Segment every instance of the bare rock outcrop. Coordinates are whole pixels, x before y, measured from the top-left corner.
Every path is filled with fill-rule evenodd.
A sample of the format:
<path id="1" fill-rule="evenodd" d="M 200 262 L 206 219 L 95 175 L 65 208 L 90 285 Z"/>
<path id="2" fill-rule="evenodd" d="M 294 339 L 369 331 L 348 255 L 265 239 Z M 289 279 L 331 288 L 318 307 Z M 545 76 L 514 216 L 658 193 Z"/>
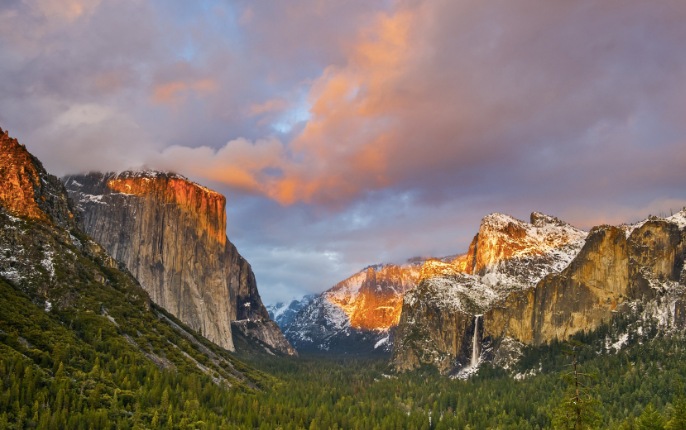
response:
<path id="1" fill-rule="evenodd" d="M 66 177 L 62 180 L 80 210 L 85 231 L 101 244 L 117 260 L 122 262 L 148 292 L 153 300 L 189 326 L 224 348 L 234 350 L 231 328 L 231 322 L 238 320 L 269 321 L 269 316 L 261 301 L 254 275 L 249 264 L 226 237 L 226 201 L 224 196 L 176 174 L 151 171 L 129 171 L 121 173 L 93 173 Z M 283 338 L 274 347 L 290 354 L 280 330 L 272 332 L 267 338 Z"/>

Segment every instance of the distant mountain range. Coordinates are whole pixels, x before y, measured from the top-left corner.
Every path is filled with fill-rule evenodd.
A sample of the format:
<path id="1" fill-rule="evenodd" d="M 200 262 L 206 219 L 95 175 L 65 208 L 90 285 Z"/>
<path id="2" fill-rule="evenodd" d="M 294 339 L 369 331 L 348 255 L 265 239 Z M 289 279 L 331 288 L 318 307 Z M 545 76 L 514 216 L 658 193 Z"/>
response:
<path id="1" fill-rule="evenodd" d="M 270 318 L 280 326 L 283 329 L 288 326 L 295 318 L 297 314 L 313 300 L 319 295 L 315 294 L 308 294 L 310 295 L 305 295 L 299 298 L 294 298 L 286 302 L 278 302 L 278 303 L 266 306 Z"/>
<path id="2" fill-rule="evenodd" d="M 197 346 L 199 352 L 218 366 L 231 361 L 217 351 L 236 351 L 236 336 L 247 350 L 279 355 L 297 355 L 297 351 L 336 354 L 386 354 L 397 371 L 409 371 L 424 365 L 436 366 L 443 374 L 465 378 L 486 361 L 506 368 L 519 359 L 525 346 L 536 346 L 598 329 L 620 314 L 628 323 L 624 337 L 643 332 L 646 322 L 666 331 L 683 329 L 686 319 L 686 210 L 665 218 L 651 216 L 636 224 L 615 226 L 603 225 L 584 231 L 554 217 L 533 212 L 528 223 L 501 213 L 485 216 L 465 253 L 438 259 L 413 258 L 404 264 L 371 265 L 322 293 L 264 307 L 252 269 L 226 236 L 225 197 L 177 174 L 152 171 L 132 171 L 69 176 L 60 181 L 46 172 L 41 163 L 14 139 L 0 131 L 0 219 L 0 281 L 9 294 L 24 294 L 39 309 L 96 313 L 114 324 L 115 332 L 148 359 L 162 367 L 181 365 L 182 361 L 164 358 L 173 352 L 136 341 L 141 337 L 159 338 L 147 329 L 130 332 L 123 326 L 131 315 L 125 308 L 131 305 L 140 321 L 155 318 Z M 245 378 L 225 369 L 222 378 Z M 204 349 L 208 339 L 220 349 Z M 202 364 L 201 371 L 213 375 L 213 369 Z M 104 301 L 99 296 L 114 293 Z M 612 346 L 622 348 L 617 339 Z"/>
<path id="3" fill-rule="evenodd" d="M 641 331 L 640 321 L 655 321 L 666 328 L 682 328 L 686 321 L 686 269 L 683 262 L 686 252 L 686 214 L 685 210 L 666 218 L 651 217 L 632 225 L 594 227 L 588 233 L 554 217 L 535 212 L 528 223 L 504 214 L 491 214 L 482 220 L 479 230 L 466 253 L 442 259 L 414 260 L 404 265 L 374 265 L 343 281 L 314 299 L 283 327 L 286 337 L 299 350 L 343 354 L 392 353 L 392 363 L 398 371 L 414 369 L 424 364 L 436 365 L 445 375 L 466 376 L 486 360 L 507 367 L 517 360 L 523 347 L 567 338 L 581 331 L 591 331 L 620 314 L 637 322 L 631 329 Z"/>

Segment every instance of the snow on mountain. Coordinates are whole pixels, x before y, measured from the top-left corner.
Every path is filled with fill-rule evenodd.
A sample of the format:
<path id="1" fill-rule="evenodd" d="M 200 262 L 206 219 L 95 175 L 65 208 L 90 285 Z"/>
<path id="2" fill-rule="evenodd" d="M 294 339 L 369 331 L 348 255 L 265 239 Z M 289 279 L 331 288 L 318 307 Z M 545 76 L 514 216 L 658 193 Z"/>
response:
<path id="1" fill-rule="evenodd" d="M 679 212 L 665 219 L 669 220 L 668 221 L 676 224 L 682 229 L 686 227 L 686 207 Z"/>
<path id="2" fill-rule="evenodd" d="M 393 343 L 393 331 L 399 322 L 404 300 L 416 300 L 412 292 L 422 279 L 443 306 L 462 309 L 467 308 L 476 313 L 503 299 L 512 291 L 531 287 L 548 274 L 564 269 L 580 250 L 587 233 L 548 215 L 533 213 L 529 224 L 504 214 L 491 214 L 483 219 L 478 234 L 467 253 L 436 259 L 412 258 L 404 266 L 380 265 L 370 266 L 326 291 L 301 311 L 289 326 L 285 327 L 285 335 L 297 349 L 311 349 L 323 351 L 335 351 L 337 347 L 347 350 L 359 340 L 357 335 L 366 334 L 365 339 L 376 339 L 368 348 L 391 351 Z"/>
<path id="3" fill-rule="evenodd" d="M 655 216 L 650 216 L 647 218 L 633 224 L 625 224 L 620 227 L 625 230 L 627 239 L 633 231 L 643 226 L 647 222 L 651 220 L 664 220 L 668 222 L 676 224 L 682 230 L 686 225 L 686 208 L 685 208 L 675 214 L 674 214 L 669 217 L 663 218 Z"/>
<path id="4" fill-rule="evenodd" d="M 287 337 L 297 349 L 346 353 L 357 353 L 390 352 L 391 346 L 392 331 L 399 319 L 405 293 L 415 287 L 420 275 L 424 260 L 415 258 L 403 265 L 383 264 L 370 266 L 357 273 L 323 293 L 302 310 L 284 330 Z"/>
<path id="5" fill-rule="evenodd" d="M 301 309 L 305 307 L 318 296 L 315 293 L 297 298 L 293 298 L 286 302 L 277 302 L 279 303 L 265 306 L 271 319 L 277 323 L 283 331 L 293 320 Z"/>
<path id="6" fill-rule="evenodd" d="M 405 296 L 405 302 L 411 305 L 421 296 L 424 300 L 428 297 L 439 306 L 473 314 L 479 314 L 506 298 L 512 292 L 532 287 L 550 273 L 557 273 L 567 267 L 583 247 L 587 233 L 553 217 L 535 212 L 531 215 L 532 222 L 528 223 L 504 214 L 491 214 L 484 218 L 467 256 L 467 268 L 464 263 L 465 257 L 458 257 L 452 264 L 434 260 L 424 265 L 420 282 L 424 282 L 425 288 L 411 292 Z"/>

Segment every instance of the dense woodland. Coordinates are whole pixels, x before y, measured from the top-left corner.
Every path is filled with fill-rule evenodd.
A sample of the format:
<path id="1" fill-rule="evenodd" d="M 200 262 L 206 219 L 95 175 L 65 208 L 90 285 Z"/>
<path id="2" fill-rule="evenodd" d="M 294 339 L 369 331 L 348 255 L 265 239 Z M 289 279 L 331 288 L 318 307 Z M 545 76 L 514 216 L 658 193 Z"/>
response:
<path id="1" fill-rule="evenodd" d="M 556 414 L 560 414 L 569 387 L 559 376 L 569 370 L 570 357 L 561 343 L 527 350 L 517 369 L 508 372 L 485 364 L 472 380 L 463 381 L 442 377 L 432 367 L 396 376 L 385 359 L 345 358 L 310 356 L 295 358 L 248 354 L 239 357 L 258 370 L 243 369 L 260 386 L 256 389 L 240 383 L 229 388 L 195 369 L 163 370 L 140 354 L 127 350 L 121 336 L 101 317 L 90 312 L 42 310 L 15 286 L 0 280 L 0 429 L 138 429 L 149 428 L 176 429 L 254 428 L 261 429 L 408 429 L 550 428 Z M 591 425 L 597 428 L 662 428 L 670 420 L 670 428 L 686 428 L 672 425 L 686 416 L 680 381 L 686 381 L 686 353 L 682 334 L 661 335 L 655 327 L 647 326 L 642 336 L 633 337 L 622 351 L 599 354 L 601 340 L 627 326 L 622 320 L 577 339 L 586 345 L 577 356 L 583 372 L 598 375 L 588 383 L 595 402 Z M 530 372 L 525 379 L 514 379 L 513 374 Z"/>

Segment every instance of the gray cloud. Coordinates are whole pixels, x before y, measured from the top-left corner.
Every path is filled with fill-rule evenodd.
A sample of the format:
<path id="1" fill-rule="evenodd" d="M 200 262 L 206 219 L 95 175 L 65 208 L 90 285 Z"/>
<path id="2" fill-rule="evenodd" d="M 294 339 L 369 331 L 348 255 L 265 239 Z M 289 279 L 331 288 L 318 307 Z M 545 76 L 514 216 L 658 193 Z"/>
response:
<path id="1" fill-rule="evenodd" d="M 144 164 L 173 169 L 228 195 L 228 234 L 254 267 L 265 302 L 325 289 L 368 264 L 422 255 L 437 256 L 464 252 L 483 215 L 499 210 L 524 219 L 532 209 L 552 213 L 585 228 L 600 222 L 626 222 L 686 205 L 682 170 L 686 160 L 686 57 L 681 46 L 686 38 L 686 4 L 678 0 L 545 2 L 540 0 L 508 1 L 399 1 L 347 2 L 308 0 L 281 2 L 151 2 L 96 0 L 25 0 L 0 3 L 0 124 L 29 147 L 53 173 L 118 169 Z"/>

